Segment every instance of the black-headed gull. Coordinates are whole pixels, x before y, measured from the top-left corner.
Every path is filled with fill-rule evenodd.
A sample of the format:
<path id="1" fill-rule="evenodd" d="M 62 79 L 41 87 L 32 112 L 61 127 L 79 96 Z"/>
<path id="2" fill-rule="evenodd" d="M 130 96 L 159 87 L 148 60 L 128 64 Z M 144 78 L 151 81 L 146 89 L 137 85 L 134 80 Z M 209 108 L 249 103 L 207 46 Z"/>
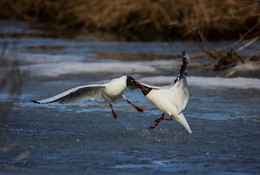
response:
<path id="1" fill-rule="evenodd" d="M 121 97 L 122 98 L 128 103 L 134 107 L 138 112 L 143 112 L 143 110 L 132 103 L 127 99 L 123 93 L 127 87 L 132 88 L 136 88 L 136 83 L 135 79 L 130 76 L 122 76 L 122 77 L 114 79 L 107 83 L 103 84 L 95 84 L 80 86 L 71 89 L 54 96 L 49 98 L 37 101 L 35 100 L 30 100 L 36 103 L 42 104 L 53 103 L 51 102 L 56 102 L 64 104 L 80 103 L 81 102 L 91 100 L 95 100 L 101 102 L 107 101 L 112 111 L 113 118 L 117 118 L 117 115 L 114 110 L 111 103 L 116 101 L 117 99 Z"/>
<path id="2" fill-rule="evenodd" d="M 163 112 L 161 117 L 155 120 L 153 125 L 149 127 L 151 128 L 155 128 L 162 120 L 170 120 L 174 119 L 184 126 L 189 133 L 193 133 L 192 132 L 182 112 L 186 106 L 188 102 L 189 98 L 188 85 L 186 79 L 186 69 L 190 60 L 190 59 L 189 55 L 185 52 L 183 52 L 183 63 L 175 80 L 173 85 L 160 87 L 151 86 L 143 83 L 138 83 L 137 81 L 137 85 L 141 90 L 144 96 L 145 96 Z M 167 113 L 170 117 L 168 118 L 164 117 L 164 113 Z"/>

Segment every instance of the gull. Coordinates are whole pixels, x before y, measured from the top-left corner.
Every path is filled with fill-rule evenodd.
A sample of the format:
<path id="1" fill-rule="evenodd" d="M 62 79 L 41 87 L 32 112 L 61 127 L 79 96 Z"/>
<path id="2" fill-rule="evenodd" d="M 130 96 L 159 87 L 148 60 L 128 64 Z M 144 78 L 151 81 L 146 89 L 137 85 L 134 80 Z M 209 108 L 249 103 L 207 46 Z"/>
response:
<path id="1" fill-rule="evenodd" d="M 158 87 L 160 86 L 151 86 L 144 83 L 141 83 L 137 82 L 137 87 L 140 88 L 144 96 L 160 109 L 163 112 L 161 117 L 155 120 L 153 125 L 152 125 L 148 128 L 152 129 L 155 128 L 162 120 L 166 120 L 170 121 L 174 119 L 184 126 L 189 133 L 193 133 L 192 132 L 182 112 L 185 108 L 188 102 L 189 98 L 188 85 L 186 79 L 186 71 L 189 61 L 190 63 L 190 58 L 188 54 L 185 52 L 183 52 L 183 63 L 179 71 L 176 79 L 175 80 L 173 85 Z M 166 112 L 170 117 L 166 118 L 164 116 Z"/>
<path id="2" fill-rule="evenodd" d="M 72 104 L 79 103 L 85 101 L 91 100 L 95 100 L 99 102 L 108 102 L 112 112 L 113 117 L 117 119 L 117 115 L 114 110 L 112 104 L 113 101 L 114 103 L 117 99 L 122 98 L 128 103 L 134 107 L 138 112 L 143 112 L 143 109 L 135 105 L 128 100 L 124 94 L 125 89 L 128 87 L 131 89 L 137 88 L 136 86 L 136 82 L 134 78 L 130 76 L 122 76 L 122 77 L 114 79 L 113 78 L 110 82 L 103 84 L 93 84 L 81 86 L 76 87 L 49 98 L 37 101 L 35 100 L 31 100 L 32 102 L 40 104 L 44 104 L 56 102 L 63 104 Z"/>

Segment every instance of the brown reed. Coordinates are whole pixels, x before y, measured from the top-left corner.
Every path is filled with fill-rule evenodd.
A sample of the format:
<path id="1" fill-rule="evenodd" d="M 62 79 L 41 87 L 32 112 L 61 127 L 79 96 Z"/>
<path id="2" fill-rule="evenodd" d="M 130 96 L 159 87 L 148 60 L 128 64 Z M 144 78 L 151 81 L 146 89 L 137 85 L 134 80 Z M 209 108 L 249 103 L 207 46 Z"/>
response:
<path id="1" fill-rule="evenodd" d="M 55 0 L 0 0 L 0 18 L 5 19 L 25 20 L 29 21 L 33 24 L 40 25 L 61 36 L 82 36 L 83 34 L 89 37 L 94 34 L 101 34 L 101 36 L 109 35 L 113 35 L 126 40 L 144 40 L 142 41 L 157 40 L 193 39 L 199 30 L 203 30 L 204 34 L 207 39 L 236 39 L 250 28 L 258 23 L 260 18 L 260 3 L 255 0 L 210 0 L 188 0 L 184 1 L 172 0 L 141 0 L 81 0 Z M 259 26 L 254 29 L 254 32 L 259 34 L 260 28 Z"/>

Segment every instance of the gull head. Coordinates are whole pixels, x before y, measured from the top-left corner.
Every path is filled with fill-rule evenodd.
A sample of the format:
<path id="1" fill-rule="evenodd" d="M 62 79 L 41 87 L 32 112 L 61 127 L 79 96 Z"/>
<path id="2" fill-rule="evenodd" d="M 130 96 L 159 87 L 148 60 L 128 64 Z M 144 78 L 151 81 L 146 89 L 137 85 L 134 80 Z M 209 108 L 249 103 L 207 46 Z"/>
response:
<path id="1" fill-rule="evenodd" d="M 138 88 L 137 83 L 133 77 L 129 76 L 127 76 L 126 83 L 127 87 L 131 90 Z"/>
<path id="2" fill-rule="evenodd" d="M 142 92 L 145 97 L 152 89 L 152 88 L 138 82 L 136 82 L 136 87 L 140 89 Z"/>

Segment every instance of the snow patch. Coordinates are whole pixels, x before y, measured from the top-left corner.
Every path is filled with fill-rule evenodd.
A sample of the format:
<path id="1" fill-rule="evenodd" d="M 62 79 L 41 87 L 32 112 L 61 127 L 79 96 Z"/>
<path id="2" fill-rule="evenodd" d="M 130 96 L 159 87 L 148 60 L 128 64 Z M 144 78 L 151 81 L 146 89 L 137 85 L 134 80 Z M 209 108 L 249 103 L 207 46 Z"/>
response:
<path id="1" fill-rule="evenodd" d="M 248 88 L 260 89 L 260 79 L 256 78 L 245 78 L 241 77 L 233 78 L 210 77 L 200 77 L 190 76 L 192 77 L 187 77 L 188 84 L 192 86 L 197 86 L 210 88 L 223 87 L 227 88 L 231 88 L 250 89 Z M 153 85 L 164 84 L 173 84 L 175 77 L 171 76 L 154 76 L 152 77 L 145 77 L 138 80 L 138 81 Z"/>

